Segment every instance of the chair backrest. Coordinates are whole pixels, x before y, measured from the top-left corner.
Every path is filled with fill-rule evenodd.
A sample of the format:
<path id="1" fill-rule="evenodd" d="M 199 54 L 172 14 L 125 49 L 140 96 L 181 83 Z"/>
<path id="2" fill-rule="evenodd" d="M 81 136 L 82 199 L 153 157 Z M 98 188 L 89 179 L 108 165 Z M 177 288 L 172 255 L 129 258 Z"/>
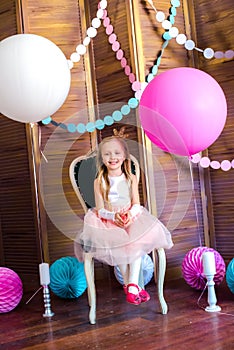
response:
<path id="1" fill-rule="evenodd" d="M 93 152 L 85 156 L 80 156 L 74 159 L 70 165 L 69 170 L 69 175 L 71 183 L 76 194 L 85 212 L 90 208 L 95 207 L 95 202 L 93 186 L 94 180 L 95 180 L 97 171 L 96 166 L 96 152 Z M 135 174 L 139 182 L 140 173 L 139 164 L 136 158 L 132 155 L 130 155 L 131 159 L 131 169 L 133 174 Z"/>

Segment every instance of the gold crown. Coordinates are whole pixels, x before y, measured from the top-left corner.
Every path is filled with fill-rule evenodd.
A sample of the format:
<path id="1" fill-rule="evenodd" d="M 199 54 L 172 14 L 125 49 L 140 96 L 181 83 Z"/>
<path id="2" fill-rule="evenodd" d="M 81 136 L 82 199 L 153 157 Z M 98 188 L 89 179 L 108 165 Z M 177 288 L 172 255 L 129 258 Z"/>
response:
<path id="1" fill-rule="evenodd" d="M 114 136 L 120 137 L 122 138 L 126 138 L 130 135 L 129 134 L 125 134 L 125 128 L 124 126 L 120 128 L 118 132 L 118 130 L 114 128 L 113 131 Z"/>

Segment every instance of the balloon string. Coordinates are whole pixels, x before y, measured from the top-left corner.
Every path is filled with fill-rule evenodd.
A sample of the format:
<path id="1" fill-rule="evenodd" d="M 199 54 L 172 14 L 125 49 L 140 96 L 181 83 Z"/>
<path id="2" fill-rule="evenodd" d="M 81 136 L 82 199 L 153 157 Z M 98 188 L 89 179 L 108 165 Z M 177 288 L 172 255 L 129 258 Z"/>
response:
<path id="1" fill-rule="evenodd" d="M 189 166 L 191 179 L 192 183 L 192 194 L 194 201 L 195 212 L 197 224 L 197 228 L 196 228 L 198 236 L 199 243 L 199 247 L 200 246 L 204 245 L 202 244 L 201 233 L 199 229 L 200 226 L 198 216 L 198 210 L 196 197 L 195 192 L 194 178 L 193 173 L 192 166 L 191 162 L 189 162 Z"/>
<path id="2" fill-rule="evenodd" d="M 41 148 L 41 141 L 42 137 L 41 128 L 39 124 L 38 126 L 38 132 L 39 130 L 38 135 L 38 144 L 40 153 L 46 162 L 47 164 L 48 162 L 48 160 L 43 152 Z"/>
<path id="3" fill-rule="evenodd" d="M 204 307 L 200 305 L 200 301 L 208 285 L 208 284 L 207 282 L 203 290 L 202 291 L 200 296 L 197 301 L 197 305 L 202 309 L 205 310 L 205 307 Z"/>
<path id="4" fill-rule="evenodd" d="M 44 286 L 40 286 L 37 290 L 26 302 L 27 305 L 35 296 L 43 287 Z"/>
<path id="5" fill-rule="evenodd" d="M 34 187 L 36 204 L 36 210 L 37 224 L 39 240 L 40 252 L 41 258 L 41 262 L 45 261 L 44 260 L 43 248 L 42 239 L 41 217 L 40 213 L 39 194 L 38 183 L 38 179 L 36 165 L 36 159 L 35 154 L 36 146 L 35 141 L 37 144 L 38 148 L 39 146 L 39 137 L 37 137 L 37 142 L 36 142 L 35 133 L 33 133 L 34 123 L 30 123 L 30 130 L 31 148 L 31 152 L 33 168 Z"/>

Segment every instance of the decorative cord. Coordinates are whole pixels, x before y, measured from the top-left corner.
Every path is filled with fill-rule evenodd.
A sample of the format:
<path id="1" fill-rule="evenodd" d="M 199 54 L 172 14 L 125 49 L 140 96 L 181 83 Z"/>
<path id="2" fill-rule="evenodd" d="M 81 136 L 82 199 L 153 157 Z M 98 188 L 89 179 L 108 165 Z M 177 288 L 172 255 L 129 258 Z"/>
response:
<path id="1" fill-rule="evenodd" d="M 205 307 L 201 305 L 200 306 L 200 301 L 208 285 L 208 284 L 207 282 L 204 288 L 201 293 L 201 294 L 198 299 L 197 302 L 198 307 L 204 310 L 205 310 Z M 218 315 L 224 315 L 234 317 L 234 314 L 227 313 L 219 311 L 215 313 Z"/>

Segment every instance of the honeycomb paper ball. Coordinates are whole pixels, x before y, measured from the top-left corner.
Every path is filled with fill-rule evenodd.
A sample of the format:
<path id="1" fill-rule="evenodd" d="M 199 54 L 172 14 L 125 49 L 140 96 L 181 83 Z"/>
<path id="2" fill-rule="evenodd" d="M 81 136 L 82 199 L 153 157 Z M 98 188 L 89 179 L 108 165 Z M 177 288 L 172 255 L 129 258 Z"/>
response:
<path id="1" fill-rule="evenodd" d="M 54 262 L 50 267 L 50 287 L 54 294 L 62 298 L 69 299 L 74 298 L 78 298 L 86 290 L 87 286 L 86 279 L 84 271 L 84 264 L 80 262 L 74 257 L 62 257 Z"/>
<path id="2" fill-rule="evenodd" d="M 18 305 L 21 300 L 23 293 L 23 285 L 21 280 L 17 273 L 10 269 L 5 267 L 0 267 L 0 313 L 6 313 L 11 311 L 12 310 Z"/>
<path id="3" fill-rule="evenodd" d="M 229 263 L 227 268 L 226 275 L 226 281 L 229 288 L 232 293 L 234 293 L 234 257 Z"/>
<path id="4" fill-rule="evenodd" d="M 144 285 L 147 285 L 150 281 L 152 278 L 154 271 L 154 265 L 152 260 L 150 256 L 146 254 L 142 258 L 142 267 L 143 271 Z M 123 285 L 124 283 L 122 275 L 118 266 L 115 266 L 114 269 L 114 273 L 116 278 L 119 283 Z"/>
<path id="5" fill-rule="evenodd" d="M 206 284 L 206 278 L 203 272 L 202 255 L 205 252 L 214 252 L 215 261 L 216 267 L 216 273 L 214 277 L 214 282 L 218 285 L 223 281 L 225 274 L 226 269 L 224 261 L 222 257 L 217 251 L 212 248 L 204 247 L 198 247 L 194 248 L 186 254 L 182 263 L 182 273 L 184 278 L 188 285 L 198 290 L 203 290 Z"/>

